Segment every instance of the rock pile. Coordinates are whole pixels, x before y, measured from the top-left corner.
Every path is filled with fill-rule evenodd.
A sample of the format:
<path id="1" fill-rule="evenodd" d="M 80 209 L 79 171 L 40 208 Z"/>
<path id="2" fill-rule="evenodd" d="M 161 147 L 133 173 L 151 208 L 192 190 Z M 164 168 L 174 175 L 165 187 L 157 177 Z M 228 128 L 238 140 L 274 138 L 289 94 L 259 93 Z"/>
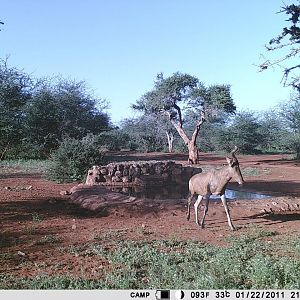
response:
<path id="1" fill-rule="evenodd" d="M 173 161 L 140 161 L 138 162 L 125 162 L 111 163 L 105 166 L 93 166 L 88 172 L 86 180 L 86 185 L 96 185 L 94 184 L 111 185 L 130 186 L 137 185 L 148 186 L 163 185 L 167 183 L 187 183 L 192 175 L 202 172 L 202 169 L 198 167 L 184 166 L 182 164 L 178 164 Z"/>

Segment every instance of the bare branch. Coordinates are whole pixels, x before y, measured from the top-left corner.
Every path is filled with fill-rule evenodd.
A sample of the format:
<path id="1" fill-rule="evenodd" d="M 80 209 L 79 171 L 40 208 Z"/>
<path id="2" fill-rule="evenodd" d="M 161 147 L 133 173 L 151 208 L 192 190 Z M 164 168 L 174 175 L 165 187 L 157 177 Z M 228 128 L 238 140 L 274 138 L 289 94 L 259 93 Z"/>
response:
<path id="1" fill-rule="evenodd" d="M 290 53 L 285 56 L 273 61 L 272 62 L 268 60 L 263 63 L 259 65 L 260 71 L 260 72 L 266 69 L 268 69 L 268 67 L 276 65 L 279 66 L 281 65 L 279 64 L 295 56 L 299 53 L 300 53 L 300 48 L 298 49 L 292 49 Z M 283 66 L 282 68 L 284 68 Z"/>
<path id="2" fill-rule="evenodd" d="M 282 44 L 274 46 L 270 46 L 266 45 L 265 46 L 268 51 L 271 51 L 279 49 L 290 46 L 294 45 L 296 43 L 293 41 L 291 42 Z"/>
<path id="3" fill-rule="evenodd" d="M 175 128 L 180 136 L 183 140 L 186 145 L 188 145 L 190 141 L 188 137 L 184 131 L 182 127 L 182 125 L 181 127 L 179 123 L 178 125 L 172 116 L 170 112 L 166 111 L 160 111 L 162 112 L 168 116 L 171 123 Z"/>
<path id="4" fill-rule="evenodd" d="M 234 149 L 230 152 L 232 153 L 230 153 L 233 158 L 236 158 L 235 154 L 238 150 L 238 147 L 235 145 Z"/>
<path id="5" fill-rule="evenodd" d="M 298 59 L 300 51 L 300 29 L 299 25 L 300 11 L 300 6 L 298 2 L 298 4 L 284 5 L 278 13 L 284 13 L 289 15 L 289 19 L 284 20 L 292 23 L 285 27 L 283 27 L 282 31 L 278 36 L 274 38 L 269 41 L 268 45 L 264 45 L 267 51 L 277 51 L 277 49 L 279 54 L 281 50 L 287 50 L 287 54 L 283 56 L 281 54 L 278 59 L 267 60 L 263 63 L 259 65 L 260 72 L 265 70 L 272 66 L 278 66 L 282 69 L 283 73 L 283 77 L 281 81 L 285 86 L 291 86 L 295 87 L 299 90 L 300 86 L 298 84 L 299 78 L 291 78 L 292 71 L 299 68 L 300 65 L 296 65 L 292 67 L 282 64 L 291 59 Z"/>
<path id="6" fill-rule="evenodd" d="M 188 145 L 190 141 L 188 137 L 182 128 L 182 127 L 177 124 L 174 119 L 172 119 L 170 120 L 173 126 L 174 126 L 178 133 L 181 137 L 186 145 Z"/>
<path id="7" fill-rule="evenodd" d="M 281 81 L 282 83 L 283 81 L 284 86 L 285 86 L 288 79 L 289 73 L 293 70 L 297 68 L 300 68 L 300 64 L 289 68 L 287 68 L 285 69 L 283 77 Z"/>
<path id="8" fill-rule="evenodd" d="M 183 123 L 181 110 L 179 106 L 175 103 L 174 102 L 173 107 L 177 110 L 178 114 L 178 115 L 180 127 L 182 127 Z"/>
<path id="9" fill-rule="evenodd" d="M 193 143 L 194 146 L 196 144 L 196 140 L 199 133 L 200 129 L 202 125 L 205 121 L 205 113 L 203 109 L 200 114 L 200 119 L 196 126 L 195 131 L 194 131 L 192 136 L 191 143 Z"/>

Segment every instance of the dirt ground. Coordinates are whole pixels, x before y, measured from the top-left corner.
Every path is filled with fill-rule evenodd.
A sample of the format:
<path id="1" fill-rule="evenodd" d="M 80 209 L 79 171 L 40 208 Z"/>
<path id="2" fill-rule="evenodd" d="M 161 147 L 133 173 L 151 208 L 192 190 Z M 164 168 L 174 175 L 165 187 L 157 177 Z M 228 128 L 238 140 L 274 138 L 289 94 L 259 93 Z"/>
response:
<path id="1" fill-rule="evenodd" d="M 211 202 L 206 221 L 206 229 L 200 229 L 195 224 L 193 210 L 190 221 L 186 221 L 186 202 L 183 198 L 176 201 L 168 201 L 158 206 L 148 206 L 123 210 L 115 210 L 107 215 L 100 212 L 91 212 L 71 203 L 68 196 L 60 195 L 61 191 L 69 190 L 75 184 L 59 184 L 48 181 L 39 174 L 30 175 L 18 173 L 0 175 L 0 274 L 26 276 L 70 274 L 76 276 L 92 277 L 95 272 L 104 267 L 106 263 L 101 258 L 89 254 L 90 245 L 94 243 L 101 243 L 109 245 L 115 240 L 126 239 L 130 240 L 177 239 L 188 239 L 221 245 L 226 244 L 227 237 L 244 235 L 256 225 L 264 230 L 275 232 L 279 235 L 294 235 L 299 233 L 300 223 L 300 210 L 269 214 L 264 214 L 261 209 L 257 207 L 257 200 L 236 200 L 229 203 L 233 223 L 237 228 L 236 232 L 231 232 L 228 226 L 225 213 L 220 201 Z M 286 155 L 270 155 L 246 156 L 238 155 L 241 167 L 245 171 L 244 178 L 246 182 L 243 189 L 272 195 L 271 199 L 259 200 L 267 203 L 279 199 L 297 199 L 300 195 L 300 162 L 288 160 Z M 143 154 L 124 153 L 119 155 L 118 160 L 161 160 L 172 159 L 185 164 L 187 160 L 186 155 L 178 154 L 163 154 L 159 153 Z M 210 154 L 201 154 L 201 166 L 220 166 L 226 162 L 224 157 Z M 231 184 L 235 187 L 236 183 Z"/>

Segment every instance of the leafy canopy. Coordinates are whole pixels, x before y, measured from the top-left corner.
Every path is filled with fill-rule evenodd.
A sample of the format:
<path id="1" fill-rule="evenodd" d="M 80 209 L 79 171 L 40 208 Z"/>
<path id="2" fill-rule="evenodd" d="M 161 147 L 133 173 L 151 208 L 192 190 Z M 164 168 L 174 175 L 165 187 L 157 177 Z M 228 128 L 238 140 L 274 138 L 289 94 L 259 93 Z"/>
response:
<path id="1" fill-rule="evenodd" d="M 216 112 L 220 110 L 225 111 L 228 113 L 234 113 L 236 109 L 230 93 L 230 85 L 214 85 L 207 87 L 195 77 L 188 74 L 184 74 L 177 72 L 165 79 L 162 74 L 158 74 L 152 90 L 144 94 L 132 107 L 137 110 L 143 111 L 146 113 L 159 113 L 168 112 L 171 118 L 177 117 L 182 124 L 181 109 L 193 108 L 200 111 L 203 110 L 210 116 L 216 114 Z"/>

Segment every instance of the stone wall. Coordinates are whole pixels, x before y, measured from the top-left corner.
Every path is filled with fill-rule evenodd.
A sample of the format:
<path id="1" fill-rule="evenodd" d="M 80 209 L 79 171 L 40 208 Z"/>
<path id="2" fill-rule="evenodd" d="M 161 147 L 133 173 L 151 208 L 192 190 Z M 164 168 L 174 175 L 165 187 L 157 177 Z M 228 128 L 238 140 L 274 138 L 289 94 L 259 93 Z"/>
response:
<path id="1" fill-rule="evenodd" d="M 96 185 L 94 184 L 107 185 L 132 186 L 136 185 L 147 186 L 151 186 L 164 185 L 170 183 L 186 184 L 192 175 L 202 172 L 202 169 L 198 167 L 184 166 L 173 161 L 140 161 L 136 162 L 125 162 L 111 163 L 105 166 L 94 166 L 87 172 L 86 185 Z"/>
<path id="2" fill-rule="evenodd" d="M 129 196 L 117 192 L 113 192 L 102 186 L 97 185 L 89 186 L 82 184 L 75 186 L 70 190 L 70 201 L 77 204 L 86 209 L 93 211 L 101 211 L 108 214 L 119 214 L 122 209 L 127 210 L 131 216 L 136 214 L 137 217 L 140 217 L 142 211 L 149 213 L 154 211 L 156 215 L 167 210 L 174 211 L 174 205 L 176 205 L 178 209 L 185 209 L 186 204 L 186 200 L 181 197 L 175 199 L 171 199 L 158 197 L 154 199 L 141 198 Z M 244 200 L 240 200 L 230 201 L 229 204 L 233 211 L 236 209 L 248 211 L 250 215 L 258 216 L 270 215 L 270 218 L 275 218 L 281 216 L 280 218 L 284 218 L 285 213 L 287 218 L 288 216 L 293 217 L 293 213 L 298 215 L 300 210 L 300 198 L 290 197 L 275 197 L 270 199 L 259 199 L 254 201 Z M 221 209 L 223 214 L 224 210 L 218 202 L 214 202 L 210 205 L 215 205 L 215 209 Z"/>

